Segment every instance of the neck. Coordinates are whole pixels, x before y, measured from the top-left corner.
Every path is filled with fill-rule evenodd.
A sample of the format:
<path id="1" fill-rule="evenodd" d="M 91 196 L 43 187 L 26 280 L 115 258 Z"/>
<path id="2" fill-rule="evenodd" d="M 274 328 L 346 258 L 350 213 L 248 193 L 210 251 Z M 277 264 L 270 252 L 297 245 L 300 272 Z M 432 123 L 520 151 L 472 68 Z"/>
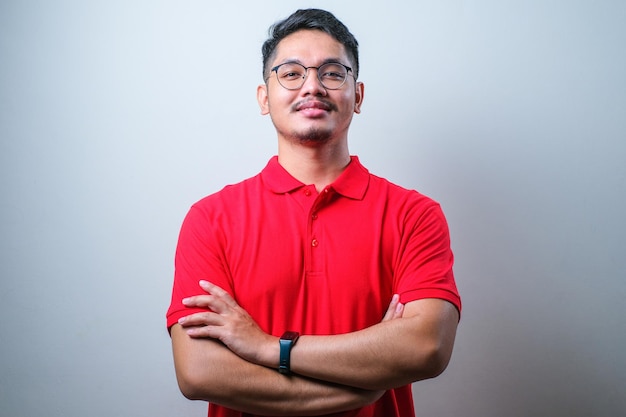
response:
<path id="1" fill-rule="evenodd" d="M 331 142 L 318 146 L 305 146 L 291 142 L 279 141 L 278 159 L 281 166 L 295 178 L 305 184 L 313 184 L 319 192 L 333 182 L 343 171 L 350 161 L 350 157 L 346 140 L 335 143 Z"/>

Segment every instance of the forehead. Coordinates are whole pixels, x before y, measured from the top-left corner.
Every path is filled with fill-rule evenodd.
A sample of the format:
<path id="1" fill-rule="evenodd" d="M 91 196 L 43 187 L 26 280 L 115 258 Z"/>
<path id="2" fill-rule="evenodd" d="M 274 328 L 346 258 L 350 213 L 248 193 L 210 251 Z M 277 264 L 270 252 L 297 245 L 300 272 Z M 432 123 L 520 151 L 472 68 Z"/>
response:
<path id="1" fill-rule="evenodd" d="M 289 35 L 280 41 L 277 46 L 274 59 L 274 64 L 278 64 L 290 60 L 297 61 L 307 65 L 318 65 L 323 62 L 330 60 L 337 60 L 345 64 L 348 58 L 344 46 L 330 35 L 322 31 L 316 30 L 301 30 Z"/>

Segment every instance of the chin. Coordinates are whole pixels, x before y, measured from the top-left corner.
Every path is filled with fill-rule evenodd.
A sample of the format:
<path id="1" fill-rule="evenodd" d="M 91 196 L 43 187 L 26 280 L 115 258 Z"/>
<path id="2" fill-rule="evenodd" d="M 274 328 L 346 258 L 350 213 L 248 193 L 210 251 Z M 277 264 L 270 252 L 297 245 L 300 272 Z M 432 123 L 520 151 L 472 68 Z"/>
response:
<path id="1" fill-rule="evenodd" d="M 333 136 L 332 131 L 321 129 L 313 128 L 309 130 L 304 132 L 293 132 L 292 137 L 298 141 L 302 143 L 318 144 L 325 143 L 331 140 Z"/>

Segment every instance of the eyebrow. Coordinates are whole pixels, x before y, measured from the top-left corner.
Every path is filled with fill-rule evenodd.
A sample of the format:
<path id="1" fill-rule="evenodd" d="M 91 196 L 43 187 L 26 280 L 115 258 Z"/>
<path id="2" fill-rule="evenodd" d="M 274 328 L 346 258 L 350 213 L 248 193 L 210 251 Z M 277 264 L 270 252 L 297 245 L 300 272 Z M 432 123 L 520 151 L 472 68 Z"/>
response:
<path id="1" fill-rule="evenodd" d="M 319 66 L 330 63 L 337 63 L 348 66 L 350 69 L 350 65 L 344 64 L 340 58 L 330 57 L 332 58 L 327 58 L 322 61 L 319 65 Z M 306 65 L 300 60 L 296 58 L 292 58 L 294 59 L 288 59 L 284 61 L 279 64 L 273 65 L 275 66 L 284 64 L 289 63 L 296 63 L 306 67 Z"/>

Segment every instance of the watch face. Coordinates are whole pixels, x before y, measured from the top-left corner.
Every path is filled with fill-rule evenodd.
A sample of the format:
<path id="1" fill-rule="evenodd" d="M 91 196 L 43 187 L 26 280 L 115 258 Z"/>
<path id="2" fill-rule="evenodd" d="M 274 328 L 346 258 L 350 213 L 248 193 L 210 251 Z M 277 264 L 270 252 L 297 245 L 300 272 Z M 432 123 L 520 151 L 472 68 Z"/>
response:
<path id="1" fill-rule="evenodd" d="M 299 337 L 299 333 L 291 331 L 286 331 L 281 337 L 281 339 L 286 340 L 293 340 Z"/>

